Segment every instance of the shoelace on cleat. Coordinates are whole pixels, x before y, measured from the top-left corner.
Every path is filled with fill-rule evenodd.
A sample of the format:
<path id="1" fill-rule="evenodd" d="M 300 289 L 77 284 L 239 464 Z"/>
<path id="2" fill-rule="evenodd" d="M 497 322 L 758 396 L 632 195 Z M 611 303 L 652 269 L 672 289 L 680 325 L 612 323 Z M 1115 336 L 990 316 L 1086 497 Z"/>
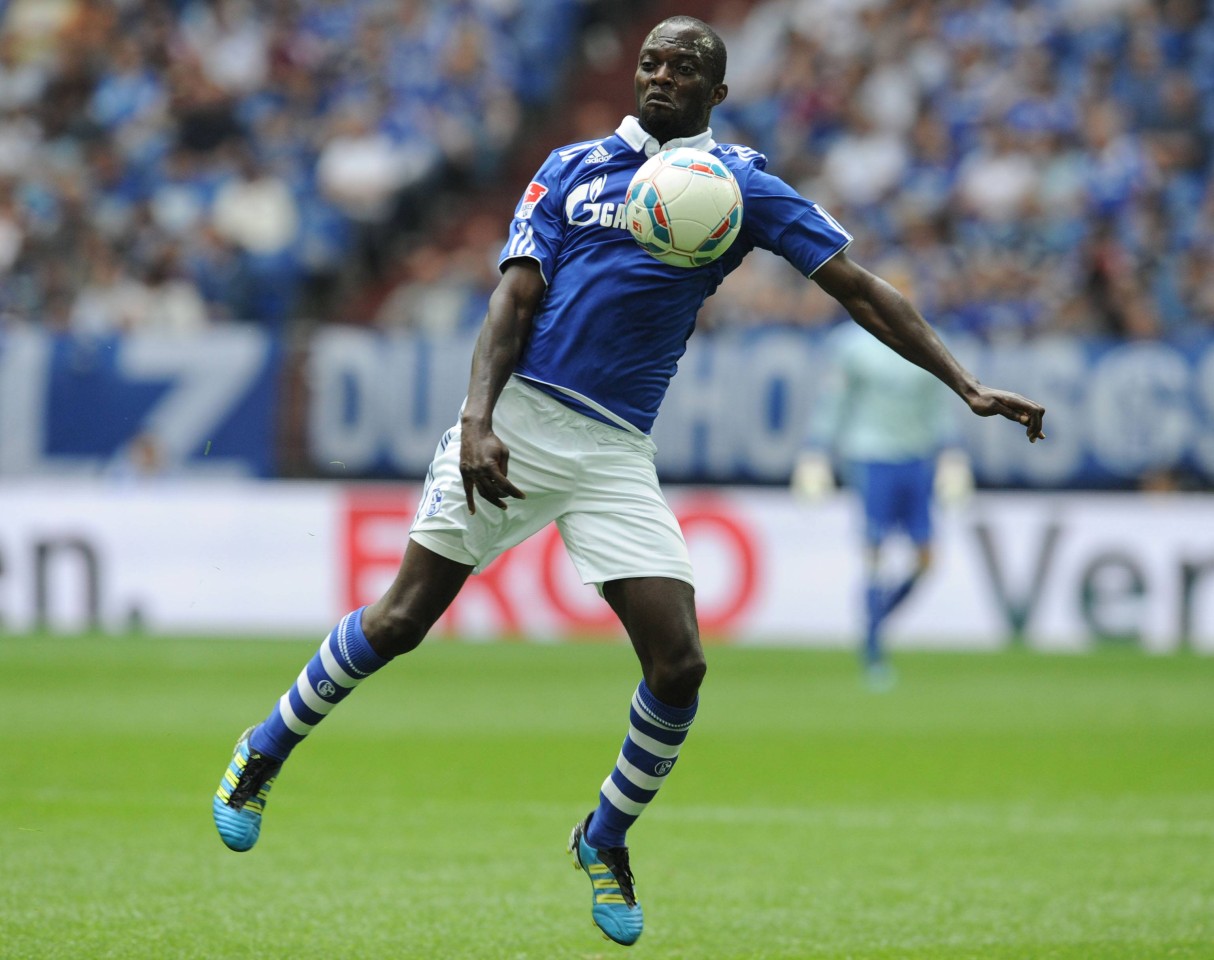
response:
<path id="1" fill-rule="evenodd" d="M 227 804 L 233 809 L 239 810 L 254 796 L 258 793 L 268 780 L 272 778 L 279 770 L 281 763 L 259 754 L 251 752 L 236 786 L 232 791 Z"/>
<path id="2" fill-rule="evenodd" d="M 599 860 L 609 869 L 619 885 L 621 893 L 627 906 L 631 907 L 636 906 L 636 900 L 634 888 L 635 881 L 630 869 L 628 847 L 623 847 L 597 850 Z"/>

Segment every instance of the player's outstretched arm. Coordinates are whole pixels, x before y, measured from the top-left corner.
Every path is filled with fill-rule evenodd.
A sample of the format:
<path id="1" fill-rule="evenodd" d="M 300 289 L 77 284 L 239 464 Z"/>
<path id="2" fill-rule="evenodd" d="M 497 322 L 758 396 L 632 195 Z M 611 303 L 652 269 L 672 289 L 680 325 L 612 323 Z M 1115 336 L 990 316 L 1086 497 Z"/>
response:
<path id="1" fill-rule="evenodd" d="M 857 264 L 841 251 L 813 274 L 813 279 L 845 308 L 855 321 L 902 356 L 932 373 L 964 399 L 974 413 L 980 416 L 1000 415 L 1023 425 L 1031 443 L 1044 438 L 1042 424 L 1045 411 L 1041 405 L 1017 394 L 983 385 L 956 360 L 933 329 L 906 298 L 888 283 Z"/>
<path id="2" fill-rule="evenodd" d="M 505 497 L 525 498 L 525 494 L 507 479 L 509 451 L 492 430 L 493 411 L 502 390 L 516 366 L 531 330 L 534 315 L 546 288 L 539 266 L 535 261 L 519 259 L 509 263 L 490 300 L 487 314 L 475 346 L 467 398 L 461 418 L 460 468 L 469 511 L 475 513 L 475 491 L 499 509 L 506 509 Z"/>

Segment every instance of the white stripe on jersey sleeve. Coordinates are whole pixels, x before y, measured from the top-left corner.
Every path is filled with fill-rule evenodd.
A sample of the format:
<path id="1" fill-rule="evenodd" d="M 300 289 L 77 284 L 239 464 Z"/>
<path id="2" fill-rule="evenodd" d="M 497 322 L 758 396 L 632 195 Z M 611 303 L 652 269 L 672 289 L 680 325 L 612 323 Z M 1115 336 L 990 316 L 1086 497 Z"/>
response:
<path id="1" fill-rule="evenodd" d="M 533 254 L 536 248 L 533 229 L 529 224 L 520 221 L 517 225 L 516 234 L 509 245 L 508 257 L 525 256 Z"/>

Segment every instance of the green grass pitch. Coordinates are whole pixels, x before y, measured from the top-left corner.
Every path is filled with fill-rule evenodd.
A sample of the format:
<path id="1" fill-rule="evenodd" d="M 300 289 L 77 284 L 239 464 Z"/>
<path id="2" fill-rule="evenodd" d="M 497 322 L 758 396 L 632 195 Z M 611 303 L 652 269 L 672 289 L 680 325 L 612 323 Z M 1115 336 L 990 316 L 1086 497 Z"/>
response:
<path id="1" fill-rule="evenodd" d="M 15 958 L 386 958 L 544 960 L 622 956 L 589 923 L 589 885 L 563 853 L 569 828 L 590 806 L 618 750 L 637 670 L 630 650 L 614 643 L 559 645 L 432 643 L 364 684 L 303 746 L 278 778 L 259 847 L 244 855 L 225 850 L 209 822 L 211 796 L 242 726 L 261 718 L 314 650 L 318 639 L 268 642 L 12 637 L 0 640 L 0 957 Z M 1145 656 L 1121 650 L 1082 657 L 1025 653 L 899 655 L 900 684 L 887 695 L 867 692 L 847 653 L 713 647 L 699 717 L 676 772 L 629 837 L 648 928 L 629 956 L 667 960 L 737 958 L 1080 960 L 1214 958 L 1214 658 Z"/>

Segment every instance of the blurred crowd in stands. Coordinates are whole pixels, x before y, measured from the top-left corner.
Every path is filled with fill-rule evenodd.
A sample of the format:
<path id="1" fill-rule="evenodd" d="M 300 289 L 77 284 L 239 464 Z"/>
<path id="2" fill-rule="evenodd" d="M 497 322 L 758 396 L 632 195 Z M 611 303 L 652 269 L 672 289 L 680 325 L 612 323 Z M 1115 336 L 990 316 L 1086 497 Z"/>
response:
<path id="1" fill-rule="evenodd" d="M 192 330 L 216 322 L 255 322 L 278 333 L 347 320 L 437 332 L 472 329 L 480 322 L 515 199 L 542 155 L 520 149 L 570 132 L 552 119 L 577 115 L 576 138 L 608 134 L 630 106 L 634 46 L 656 17 L 680 10 L 666 3 L 551 0 L 0 0 L 0 324 L 35 323 L 58 331 Z M 730 96 L 714 115 L 714 135 L 762 149 L 772 169 L 826 208 L 858 237 L 851 254 L 910 293 L 935 324 L 999 341 L 1071 332 L 1124 337 L 1177 336 L 1214 329 L 1214 4 L 1207 0 L 719 0 L 683 6 L 715 25 L 728 44 Z M 814 326 L 834 320 L 838 308 L 774 257 L 754 256 L 727 282 L 702 317 L 706 327 L 768 322 Z M 603 82 L 576 84 L 590 70 Z"/>
<path id="2" fill-rule="evenodd" d="M 747 141 L 769 155 L 772 167 L 835 215 L 857 238 L 852 255 L 910 291 L 928 316 L 939 325 L 1004 342 L 1059 332 L 1139 338 L 1214 329 L 1214 2 L 1196 0 L 769 0 L 754 5 L 727 1 L 717 7 L 718 25 L 729 47 L 731 96 L 713 117 L 719 138 Z M 761 313 L 817 320 L 824 302 L 760 260 L 753 292 L 767 291 Z M 736 288 L 720 309 L 736 317 L 752 292 Z"/>
<path id="3" fill-rule="evenodd" d="M 573 0 L 139 0 L 0 0 L 0 317 L 89 332 L 147 328 L 190 330 L 218 320 L 255 321 L 277 331 L 302 318 L 341 319 L 342 302 L 380 274 L 407 238 L 420 236 L 436 198 L 453 191 L 473 192 L 497 171 L 527 112 L 552 101 L 566 55 L 571 54 L 588 4 Z"/>

